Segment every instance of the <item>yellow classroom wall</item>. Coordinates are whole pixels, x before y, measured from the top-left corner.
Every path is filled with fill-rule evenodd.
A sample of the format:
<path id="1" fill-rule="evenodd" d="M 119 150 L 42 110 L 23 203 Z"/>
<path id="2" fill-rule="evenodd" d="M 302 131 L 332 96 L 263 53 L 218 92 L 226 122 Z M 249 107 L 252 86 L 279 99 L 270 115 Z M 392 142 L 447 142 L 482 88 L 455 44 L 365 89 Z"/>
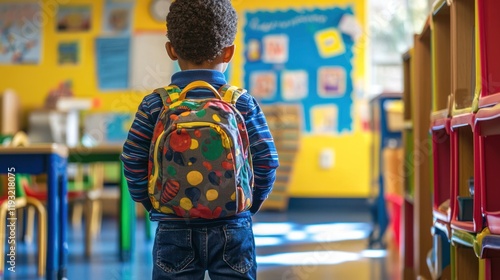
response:
<path id="1" fill-rule="evenodd" d="M 44 5 L 42 11 L 43 19 L 41 23 L 43 27 L 41 64 L 35 65 L 0 65 L 0 90 L 12 87 L 20 96 L 24 114 L 43 105 L 47 93 L 62 81 L 71 80 L 74 94 L 78 97 L 98 98 L 100 106 L 94 111 L 134 112 L 147 91 L 99 91 L 97 82 L 94 39 L 101 35 L 102 17 L 105 1 L 75 0 L 43 0 Z M 289 191 L 292 197 L 365 197 L 369 195 L 370 167 L 370 134 L 362 129 L 359 109 L 361 101 L 356 99 L 354 91 L 352 108 L 353 128 L 352 132 L 339 135 L 320 135 L 304 134 L 301 138 L 301 144 L 296 161 Z M 287 9 L 316 8 L 338 6 L 351 6 L 364 31 L 366 25 L 366 0 L 314 0 L 300 3 L 296 1 L 233 0 L 233 4 L 240 15 L 240 30 L 243 25 L 245 11 Z M 60 4 L 85 4 L 91 6 L 92 19 L 90 32 L 70 33 L 57 33 L 55 29 L 55 7 Z M 165 32 L 165 24 L 153 20 L 148 12 L 149 1 L 135 1 L 133 32 L 150 31 Z M 366 83 L 367 38 L 364 32 L 362 37 L 354 47 L 353 72 L 353 82 L 356 87 Z M 61 66 L 57 64 L 57 44 L 62 41 L 76 41 L 80 41 L 80 64 L 73 66 Z M 231 68 L 231 84 L 243 85 L 243 38 L 241 30 L 236 39 L 236 51 Z M 327 169 L 321 169 L 319 163 L 320 153 L 326 149 L 334 152 L 334 165 Z M 0 0 L 0 3 L 13 3 L 10 1 Z M 22 0 L 16 2 L 34 2 Z M 165 53 L 165 57 L 158 59 L 168 59 Z M 169 83 L 168 76 L 165 83 Z M 26 123 L 26 117 L 22 120 Z"/>

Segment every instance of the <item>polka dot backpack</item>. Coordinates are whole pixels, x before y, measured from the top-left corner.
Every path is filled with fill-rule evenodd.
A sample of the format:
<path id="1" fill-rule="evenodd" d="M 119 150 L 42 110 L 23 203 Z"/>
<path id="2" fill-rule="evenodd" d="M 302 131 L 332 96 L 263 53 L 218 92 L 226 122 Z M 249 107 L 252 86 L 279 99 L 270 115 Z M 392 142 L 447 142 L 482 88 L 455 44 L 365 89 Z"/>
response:
<path id="1" fill-rule="evenodd" d="M 226 85 L 217 90 L 205 81 L 196 81 L 191 83 L 181 91 L 178 86 L 172 85 L 154 90 L 162 97 L 164 106 L 155 125 L 150 152 L 148 192 L 154 208 L 161 213 L 172 214 L 187 219 L 203 218 L 212 219 L 234 215 L 249 209 L 252 203 L 253 173 L 248 135 L 243 117 L 235 106 L 235 102 L 245 91 L 234 86 Z M 201 88 L 208 89 L 213 93 L 214 97 L 200 99 L 186 98 L 187 92 Z"/>

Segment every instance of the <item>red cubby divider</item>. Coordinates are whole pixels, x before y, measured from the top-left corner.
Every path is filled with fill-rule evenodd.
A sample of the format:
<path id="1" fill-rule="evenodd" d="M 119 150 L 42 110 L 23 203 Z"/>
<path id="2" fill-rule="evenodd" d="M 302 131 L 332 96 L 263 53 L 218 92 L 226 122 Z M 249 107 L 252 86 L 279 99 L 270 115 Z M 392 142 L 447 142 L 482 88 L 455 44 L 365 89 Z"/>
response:
<path id="1" fill-rule="evenodd" d="M 451 145 L 450 132 L 450 118 L 442 118 L 432 122 L 431 127 L 432 140 L 434 177 L 433 175 L 434 183 L 433 217 L 444 222 L 450 222 L 451 214 L 453 207 L 453 200 L 450 200 L 452 188 L 451 187 L 451 150 L 450 143 Z M 449 206 L 444 205 L 448 200 Z"/>
<path id="2" fill-rule="evenodd" d="M 500 258 L 488 258 L 486 259 L 485 260 L 485 280 L 492 280 L 499 279 L 500 277 Z"/>
<path id="3" fill-rule="evenodd" d="M 500 104 L 489 108 L 481 108 L 476 115 L 475 126 L 477 137 L 479 144 L 479 162 L 480 170 L 479 174 L 480 178 L 479 182 L 481 191 L 481 205 L 487 226 L 492 234 L 500 234 L 500 204 L 498 198 L 500 195 L 500 176 L 499 172 L 500 168 Z"/>
<path id="4" fill-rule="evenodd" d="M 484 199 L 485 204 L 484 207 L 484 215 L 491 233 L 496 234 L 500 234 L 500 205 L 499 201 L 500 193 L 500 177 L 498 173 L 500 169 L 500 135 L 492 135 L 487 137 L 483 138 L 483 145 L 484 149 L 481 155 L 483 158 L 483 168 L 484 190 L 485 194 Z"/>
<path id="5" fill-rule="evenodd" d="M 498 28 L 500 25 L 500 16 L 497 11 L 500 11 L 500 1 L 496 0 L 478 0 L 478 5 L 479 25 L 481 68 L 482 84 L 482 89 L 479 102 L 479 106 L 482 107 L 493 105 L 500 102 L 500 53 L 498 49 L 500 45 L 500 36 L 498 36 Z"/>

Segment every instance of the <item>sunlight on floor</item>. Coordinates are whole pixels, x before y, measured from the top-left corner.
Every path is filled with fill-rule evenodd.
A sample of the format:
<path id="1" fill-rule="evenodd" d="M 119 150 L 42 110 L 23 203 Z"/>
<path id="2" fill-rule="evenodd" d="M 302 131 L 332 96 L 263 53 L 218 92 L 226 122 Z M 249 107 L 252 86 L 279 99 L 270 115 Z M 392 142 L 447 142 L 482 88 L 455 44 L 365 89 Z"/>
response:
<path id="1" fill-rule="evenodd" d="M 283 265 L 287 266 L 304 265 L 334 265 L 350 261 L 357 261 L 363 258 L 383 258 L 387 256 L 386 251 L 382 250 L 365 250 L 359 253 L 338 251 L 326 251 L 316 250 L 318 251 L 297 252 L 276 254 L 265 256 L 258 256 L 256 261 L 260 264 Z"/>
<path id="2" fill-rule="evenodd" d="M 323 224 L 303 225 L 291 223 L 256 223 L 253 227 L 255 238 L 256 246 L 275 246 L 289 242 L 303 243 L 326 242 L 337 242 L 351 240 L 359 240 L 367 238 L 370 230 L 370 225 L 366 223 L 339 223 Z"/>

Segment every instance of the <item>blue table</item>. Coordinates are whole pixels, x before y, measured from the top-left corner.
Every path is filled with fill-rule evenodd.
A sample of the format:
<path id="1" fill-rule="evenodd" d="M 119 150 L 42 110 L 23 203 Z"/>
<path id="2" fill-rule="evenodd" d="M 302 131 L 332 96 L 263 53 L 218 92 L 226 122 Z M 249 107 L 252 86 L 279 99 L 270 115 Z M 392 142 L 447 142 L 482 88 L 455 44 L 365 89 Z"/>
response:
<path id="1" fill-rule="evenodd" d="M 46 279 L 62 279 L 66 276 L 68 249 L 67 236 L 67 164 L 68 150 L 66 146 L 55 144 L 48 144 L 46 145 L 34 145 L 27 147 L 0 147 L 0 174 L 5 174 L 9 173 L 38 175 L 43 173 L 47 174 L 47 180 L 48 198 L 47 203 L 48 219 Z M 11 170 L 14 166 L 15 171 Z"/>

